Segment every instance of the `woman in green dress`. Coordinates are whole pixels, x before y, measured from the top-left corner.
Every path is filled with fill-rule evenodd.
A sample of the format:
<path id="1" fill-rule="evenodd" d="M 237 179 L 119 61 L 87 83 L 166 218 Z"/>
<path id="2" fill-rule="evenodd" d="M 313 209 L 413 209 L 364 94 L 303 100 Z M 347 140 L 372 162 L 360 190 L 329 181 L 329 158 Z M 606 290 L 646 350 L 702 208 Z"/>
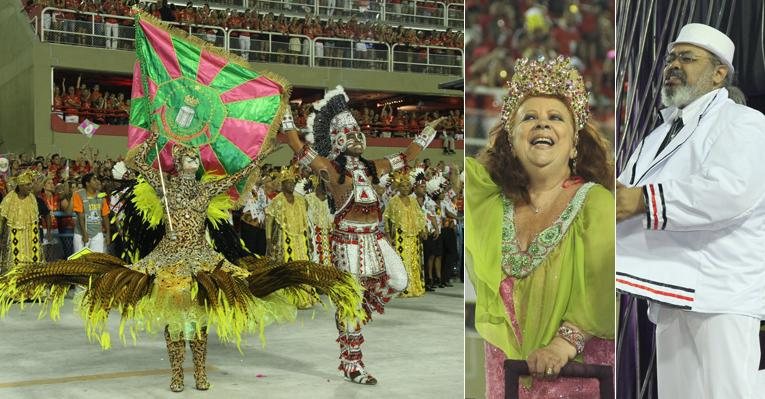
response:
<path id="1" fill-rule="evenodd" d="M 561 368 L 570 361 L 614 365 L 614 222 L 613 165 L 608 145 L 588 122 L 587 94 L 581 77 L 566 57 L 547 61 L 518 60 L 502 111 L 500 123 L 491 131 L 488 145 L 476 158 L 466 159 L 466 244 L 469 274 L 476 291 L 476 328 L 485 341 L 487 398 L 504 398 L 504 378 L 503 363 L 505 359 L 525 360 L 534 378 L 521 384 L 520 398 L 598 398 L 598 386 L 594 380 L 556 378 Z"/>

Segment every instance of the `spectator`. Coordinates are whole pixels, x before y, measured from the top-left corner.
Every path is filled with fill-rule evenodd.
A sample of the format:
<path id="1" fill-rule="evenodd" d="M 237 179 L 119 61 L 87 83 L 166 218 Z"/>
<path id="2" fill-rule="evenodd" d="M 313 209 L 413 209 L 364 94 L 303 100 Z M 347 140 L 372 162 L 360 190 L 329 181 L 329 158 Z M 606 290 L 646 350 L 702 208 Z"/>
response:
<path id="1" fill-rule="evenodd" d="M 161 7 L 160 5 L 159 12 L 162 20 L 164 21 L 171 22 L 175 22 L 176 20 L 175 14 L 173 10 L 169 5 L 167 1 L 168 0 L 162 0 Z"/>
<path id="2" fill-rule="evenodd" d="M 81 107 L 81 101 L 80 97 L 76 94 L 74 86 L 69 86 L 67 94 L 64 98 L 64 107 L 68 109 L 72 109 L 77 110 Z"/>
<path id="3" fill-rule="evenodd" d="M 84 188 L 74 192 L 72 198 L 73 206 L 73 210 L 77 215 L 77 219 L 73 241 L 75 253 L 87 246 L 91 251 L 105 253 L 110 242 L 109 206 L 105 198 L 100 195 L 101 184 L 97 177 L 92 173 L 86 173 L 81 180 Z"/>

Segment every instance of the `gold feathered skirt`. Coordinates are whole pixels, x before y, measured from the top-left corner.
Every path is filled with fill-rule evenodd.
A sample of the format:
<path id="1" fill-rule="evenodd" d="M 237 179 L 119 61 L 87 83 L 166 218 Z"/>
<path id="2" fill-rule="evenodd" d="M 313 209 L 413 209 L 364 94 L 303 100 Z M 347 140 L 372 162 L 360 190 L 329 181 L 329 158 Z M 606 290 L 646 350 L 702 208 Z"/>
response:
<path id="1" fill-rule="evenodd" d="M 270 323 L 290 321 L 296 317 L 295 300 L 315 292 L 327 296 L 346 323 L 354 323 L 365 316 L 361 307 L 361 288 L 351 275 L 306 261 L 283 263 L 266 258 L 247 257 L 240 259 L 238 267 L 217 254 L 202 265 L 190 260 L 189 252 L 175 260 L 165 258 L 161 264 L 150 255 L 132 266 L 108 254 L 93 253 L 77 259 L 41 264 L 22 264 L 0 278 L 0 317 L 5 315 L 15 303 L 24 308 L 24 300 L 32 300 L 44 305 L 39 313 L 50 312 L 51 318 L 57 319 L 69 288 L 74 284 L 83 287 L 75 296 L 75 308 L 84 319 L 88 337 L 99 341 L 104 349 L 111 347 L 111 340 L 106 321 L 111 309 L 120 312 L 119 338 L 126 343 L 126 333 L 130 334 L 134 342 L 139 332 L 162 332 L 166 325 L 173 339 L 190 336 L 204 327 L 213 327 L 221 341 L 241 344 L 243 334 L 257 334 L 264 340 L 264 327 Z"/>

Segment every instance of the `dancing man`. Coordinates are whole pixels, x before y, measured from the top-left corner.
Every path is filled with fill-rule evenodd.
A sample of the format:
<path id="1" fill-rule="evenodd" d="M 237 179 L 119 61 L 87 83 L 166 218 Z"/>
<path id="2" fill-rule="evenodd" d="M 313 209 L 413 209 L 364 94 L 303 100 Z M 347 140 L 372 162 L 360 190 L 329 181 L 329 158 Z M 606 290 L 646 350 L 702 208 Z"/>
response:
<path id="1" fill-rule="evenodd" d="M 282 123 L 282 130 L 287 133 L 288 142 L 300 164 L 310 166 L 326 184 L 334 217 L 334 229 L 331 236 L 332 260 L 334 266 L 355 276 L 364 288 L 363 301 L 366 318 L 355 323 L 348 323 L 336 318 L 339 337 L 341 363 L 339 367 L 348 381 L 366 385 L 375 385 L 378 381 L 366 371 L 362 358 L 361 345 L 364 341 L 360 327 L 371 319 L 372 311 L 383 313 L 385 305 L 395 293 L 404 290 L 407 285 L 407 274 L 402 261 L 378 227 L 382 217 L 379 199 L 372 184 L 379 184 L 379 176 L 403 168 L 430 144 L 436 134 L 436 127 L 443 119 L 437 119 L 426 126 L 405 151 L 375 160 L 367 160 L 362 155 L 366 147 L 365 137 L 348 107 L 348 98 L 342 87 L 338 86 L 313 105 L 316 112 L 308 117 L 308 128 L 313 131 L 315 141 L 312 148 L 302 140 L 290 114 L 285 114 Z"/>

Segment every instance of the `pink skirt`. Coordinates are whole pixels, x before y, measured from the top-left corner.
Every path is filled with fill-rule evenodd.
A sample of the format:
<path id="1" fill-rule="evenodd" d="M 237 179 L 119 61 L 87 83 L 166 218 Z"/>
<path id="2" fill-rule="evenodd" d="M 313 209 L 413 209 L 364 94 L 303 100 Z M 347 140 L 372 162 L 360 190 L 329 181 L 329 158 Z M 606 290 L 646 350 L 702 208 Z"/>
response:
<path id="1" fill-rule="evenodd" d="M 560 378 L 553 381 L 534 379 L 530 388 L 520 385 L 518 397 L 522 399 L 546 399 L 555 398 L 578 399 L 600 399 L 599 385 L 596 379 L 570 378 Z M 486 342 L 485 347 L 486 393 L 486 399 L 505 399 L 505 388 L 503 364 L 507 358 L 503 351 Z M 615 358 L 614 341 L 597 338 L 591 338 L 586 344 L 583 354 L 584 364 L 610 365 L 613 369 Z M 513 284 L 514 280 L 510 276 L 501 283 L 500 293 L 513 326 L 517 334 L 520 330 L 515 315 L 512 300 Z"/>

